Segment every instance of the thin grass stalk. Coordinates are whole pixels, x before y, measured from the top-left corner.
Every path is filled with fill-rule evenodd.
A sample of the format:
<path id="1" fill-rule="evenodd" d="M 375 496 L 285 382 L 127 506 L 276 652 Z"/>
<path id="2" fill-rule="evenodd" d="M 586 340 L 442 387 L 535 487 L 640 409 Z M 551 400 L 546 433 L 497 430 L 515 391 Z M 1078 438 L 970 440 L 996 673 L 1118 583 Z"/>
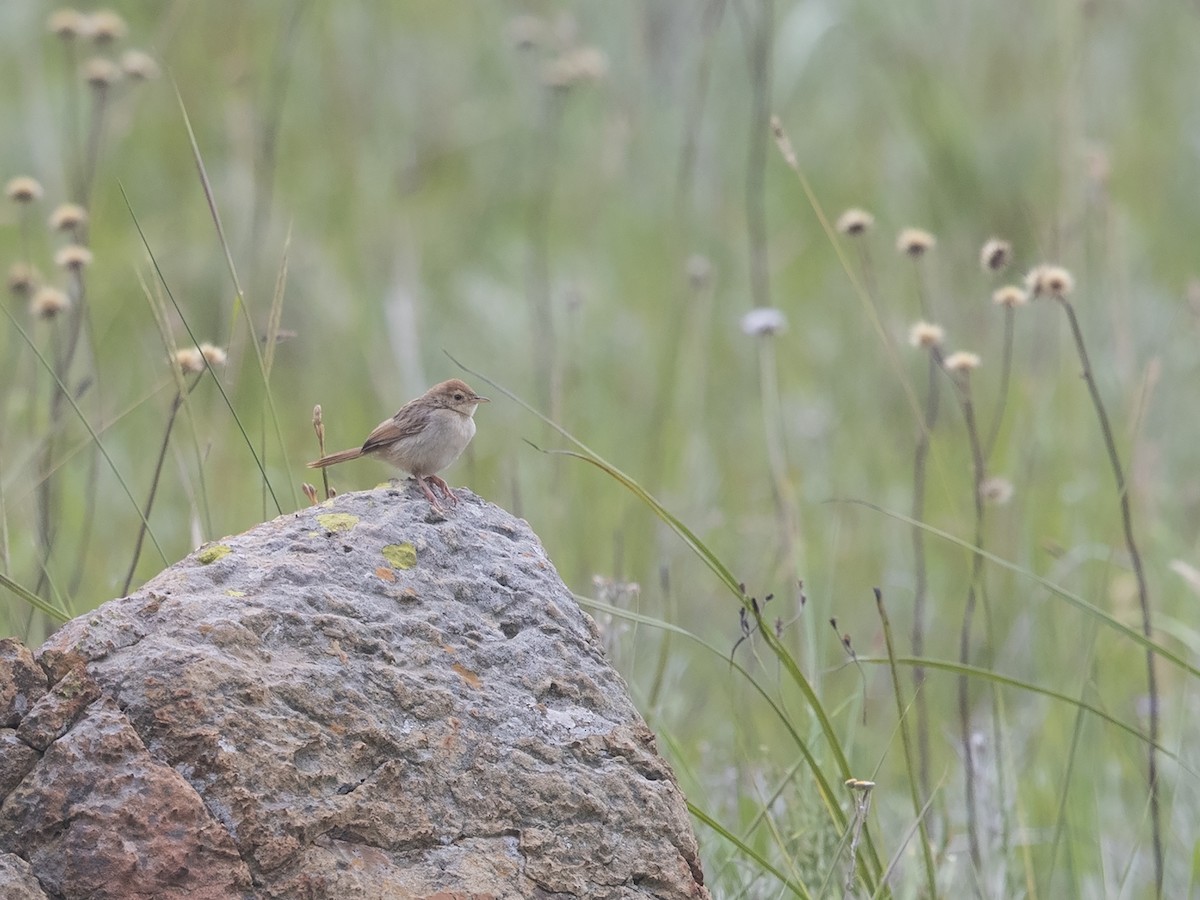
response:
<path id="1" fill-rule="evenodd" d="M 1130 499 L 1124 472 L 1109 419 L 1093 374 L 1082 333 L 1073 306 L 1061 292 L 1056 297 L 1067 315 L 1086 383 L 1100 424 L 1104 444 L 1114 475 L 1119 500 L 1123 534 L 1136 580 L 1142 621 L 1142 633 L 1149 641 L 1153 632 L 1149 594 L 1144 568 L 1134 535 Z M 1150 806 L 1156 895 L 1162 897 L 1164 876 L 1164 858 L 1157 757 L 1155 749 L 1148 751 L 1147 774 L 1150 793 Z M 1149 732 L 1152 745 L 1157 743 L 1160 727 L 1159 697 L 1154 654 L 1148 647 L 1145 655 L 1149 716 Z"/>
<path id="2" fill-rule="evenodd" d="M 1004 332 L 1002 352 L 1000 383 L 994 417 L 985 446 L 984 455 L 986 461 L 991 458 L 1002 426 L 1010 389 L 1015 326 L 1015 309 L 1011 306 L 1006 306 L 1004 313 Z"/>
<path id="3" fill-rule="evenodd" d="M 924 522 L 927 485 L 927 464 L 933 430 L 938 417 L 940 392 L 939 388 L 940 366 L 935 356 L 930 353 L 928 361 L 928 377 L 925 407 L 914 454 L 914 469 L 912 519 L 916 522 Z M 914 525 L 911 529 L 914 560 L 914 593 L 912 635 L 912 654 L 917 657 L 925 655 L 926 606 L 928 591 L 928 575 L 924 528 Z M 923 800 L 930 800 L 930 729 L 927 699 L 923 690 L 925 676 L 924 669 L 917 667 L 913 672 L 918 752 L 918 782 Z"/>
<path id="4" fill-rule="evenodd" d="M 6 573 L 0 572 L 0 586 L 5 588 L 28 604 L 34 609 L 59 622 L 68 622 L 72 616 L 64 609 L 60 609 L 18 583 Z"/>
<path id="5" fill-rule="evenodd" d="M 751 300 L 755 307 L 771 307 L 770 294 L 767 223 L 765 205 L 765 179 L 772 91 L 771 74 L 773 44 L 776 37 L 774 30 L 774 0 L 759 0 L 754 6 L 753 21 L 749 23 L 751 32 L 747 47 L 751 86 L 750 125 L 745 178 L 745 212 Z"/>
<path id="6" fill-rule="evenodd" d="M 143 515 L 143 523 L 139 528 L 132 559 L 121 592 L 121 596 L 127 596 L 140 558 L 149 519 L 152 510 L 172 432 L 179 410 L 182 406 L 185 393 L 178 390 L 172 401 L 159 452 L 156 461 L 150 489 Z M 193 391 L 204 376 L 201 372 L 186 389 L 187 395 Z"/>
<path id="7" fill-rule="evenodd" d="M 874 592 L 877 610 L 882 626 L 896 705 L 903 753 L 908 775 L 908 781 L 914 812 L 917 818 L 929 897 L 937 897 L 936 870 L 932 855 L 930 838 L 925 821 L 925 814 L 931 799 L 927 786 L 920 783 L 915 769 L 912 742 L 907 724 L 906 706 L 896 661 L 895 649 L 890 621 L 886 611 L 881 590 L 876 588 Z M 919 758 L 916 762 L 923 763 L 927 761 Z"/>
<path id="8" fill-rule="evenodd" d="M 123 185 L 117 182 L 133 222 L 157 276 L 194 345 L 199 348 L 200 344 L 187 319 L 165 280 L 165 276 L 160 268 L 137 218 L 133 211 Z M 278 513 L 282 515 L 282 509 L 272 487 L 261 459 L 220 379 L 214 376 L 213 380 L 238 428 L 243 440 L 268 488 Z M 253 342 L 257 352 L 257 341 Z M 270 391 L 267 395 L 270 404 Z"/>

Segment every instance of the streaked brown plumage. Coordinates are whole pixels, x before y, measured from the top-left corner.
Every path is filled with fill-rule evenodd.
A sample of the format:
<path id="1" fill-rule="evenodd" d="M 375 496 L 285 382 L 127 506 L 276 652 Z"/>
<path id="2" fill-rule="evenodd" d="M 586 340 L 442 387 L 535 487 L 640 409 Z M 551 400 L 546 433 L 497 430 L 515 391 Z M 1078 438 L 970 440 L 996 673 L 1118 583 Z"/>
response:
<path id="1" fill-rule="evenodd" d="M 435 509 L 442 509 L 428 483 L 436 484 L 453 506 L 458 502 L 449 485 L 436 474 L 451 465 L 459 457 L 474 435 L 476 428 L 473 416 L 478 405 L 489 399 L 478 395 L 462 380 L 452 379 L 434 386 L 421 396 L 405 404 L 395 415 L 379 424 L 361 446 L 327 455 L 307 464 L 311 468 L 322 468 L 366 456 L 375 456 L 408 473 L 416 480 Z"/>

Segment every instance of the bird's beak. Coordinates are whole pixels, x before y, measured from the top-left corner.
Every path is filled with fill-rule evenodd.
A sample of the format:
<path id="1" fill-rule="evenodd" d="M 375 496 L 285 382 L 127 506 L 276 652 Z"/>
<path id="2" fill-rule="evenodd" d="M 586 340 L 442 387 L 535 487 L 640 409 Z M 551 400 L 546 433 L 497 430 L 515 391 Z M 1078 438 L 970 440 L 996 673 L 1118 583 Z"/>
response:
<path id="1" fill-rule="evenodd" d="M 483 403 L 490 402 L 490 399 L 488 398 L 476 395 L 473 399 L 477 402 Z"/>

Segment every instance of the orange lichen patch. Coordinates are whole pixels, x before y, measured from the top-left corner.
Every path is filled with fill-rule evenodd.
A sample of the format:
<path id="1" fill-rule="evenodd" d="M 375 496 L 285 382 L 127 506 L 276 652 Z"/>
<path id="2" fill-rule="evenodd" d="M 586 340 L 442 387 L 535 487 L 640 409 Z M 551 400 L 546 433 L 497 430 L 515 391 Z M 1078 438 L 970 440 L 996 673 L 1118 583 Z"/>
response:
<path id="1" fill-rule="evenodd" d="M 395 574 L 391 568 L 384 566 L 380 566 L 375 571 L 376 576 L 382 580 L 390 582 L 395 582 Z"/>
<path id="2" fill-rule="evenodd" d="M 461 677 L 467 685 L 473 688 L 479 688 L 481 685 L 481 681 L 478 675 L 460 664 L 456 663 L 452 666 L 453 671 Z"/>

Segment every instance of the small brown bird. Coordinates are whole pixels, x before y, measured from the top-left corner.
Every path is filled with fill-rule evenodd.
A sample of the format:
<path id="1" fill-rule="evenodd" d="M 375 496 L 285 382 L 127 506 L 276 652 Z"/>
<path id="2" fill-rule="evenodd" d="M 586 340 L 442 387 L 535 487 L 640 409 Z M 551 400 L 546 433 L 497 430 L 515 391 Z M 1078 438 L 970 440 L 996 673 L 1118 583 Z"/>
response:
<path id="1" fill-rule="evenodd" d="M 311 468 L 322 468 L 366 456 L 375 456 L 410 474 L 422 488 L 432 506 L 440 512 L 441 508 L 428 482 L 434 483 L 454 506 L 458 501 L 448 484 L 436 474 L 449 466 L 458 458 L 474 436 L 476 427 L 473 417 L 478 405 L 489 399 L 478 395 L 462 380 L 452 379 L 436 385 L 420 397 L 408 402 L 392 417 L 379 424 L 371 433 L 361 447 L 330 454 L 307 464 Z"/>

